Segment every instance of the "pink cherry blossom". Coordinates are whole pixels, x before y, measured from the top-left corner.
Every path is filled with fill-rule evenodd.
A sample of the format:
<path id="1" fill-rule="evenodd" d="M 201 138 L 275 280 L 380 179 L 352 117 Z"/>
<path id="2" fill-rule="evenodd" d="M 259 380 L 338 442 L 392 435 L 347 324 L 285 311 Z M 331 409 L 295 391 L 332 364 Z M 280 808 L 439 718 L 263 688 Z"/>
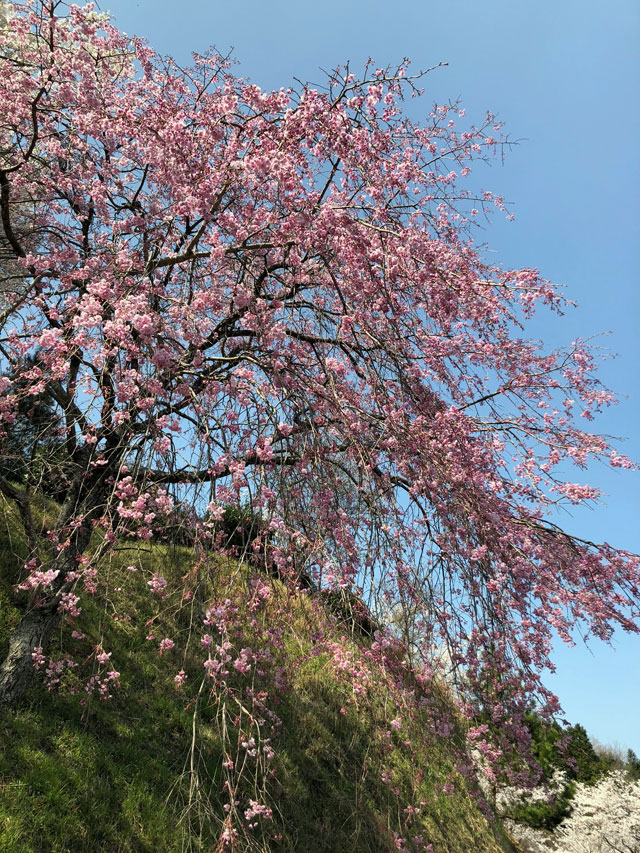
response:
<path id="1" fill-rule="evenodd" d="M 171 630 L 161 620 L 167 611 L 188 628 L 160 641 L 159 649 L 199 655 L 201 678 L 173 677 L 187 693 L 197 681 L 225 711 L 237 742 L 224 744 L 227 817 L 219 833 L 222 850 L 270 807 L 235 795 L 238 769 L 247 763 L 266 781 L 271 746 L 257 728 L 277 729 L 277 700 L 291 682 L 283 630 L 291 614 L 280 601 L 296 594 L 311 609 L 329 601 L 309 656 L 321 658 L 346 691 L 341 707 L 358 706 L 382 679 L 393 701 L 381 749 L 391 749 L 436 677 L 455 679 L 459 709 L 470 721 L 470 739 L 495 773 L 521 773 L 529 745 L 523 716 L 533 703 L 550 716 L 560 705 L 542 683 L 555 633 L 568 643 L 584 633 L 609 641 L 616 629 L 639 631 L 640 563 L 636 554 L 571 535 L 552 520 L 556 509 L 594 501 L 599 492 L 583 480 L 592 461 L 632 470 L 635 464 L 592 428 L 598 413 L 615 399 L 596 377 L 596 355 L 583 340 L 554 350 L 526 337 L 526 321 L 537 311 L 564 312 L 570 303 L 534 269 L 511 270 L 490 261 L 474 246 L 475 220 L 506 212 L 504 199 L 488 190 L 473 194 L 466 183 L 474 162 L 493 155 L 503 132 L 491 114 L 474 124 L 457 102 L 435 106 L 418 125 L 401 113 L 405 94 L 419 95 L 421 75 L 367 64 L 361 79 L 346 69 L 334 71 L 323 86 L 265 91 L 234 76 L 229 62 L 213 51 L 195 56 L 191 70 L 161 58 L 139 39 L 127 37 L 91 8 L 24 0 L 0 29 L 0 117 L 3 235 L 14 273 L 0 312 L 0 452 L 10 458 L 22 412 L 43 397 L 56 414 L 58 439 L 69 468 L 64 499 L 42 542 L 32 522 L 32 495 L 2 484 L 30 548 L 15 594 L 23 616 L 14 637 L 60 636 L 61 653 L 47 662 L 48 649 L 23 641 L 13 659 L 0 664 L 0 704 L 17 704 L 34 669 L 43 670 L 48 687 L 84 684 L 84 700 L 107 699 L 120 680 L 100 642 L 103 619 L 120 619 L 117 602 L 136 585 L 135 565 L 113 586 L 109 567 L 122 549 L 152 550 L 155 539 L 187 549 L 192 563 L 150 564 L 147 585 L 153 616 L 130 630 L 142 643 Z M 94 650 L 78 663 L 63 651 L 79 617 Z M 238 595 L 221 581 L 232 557 L 255 575 Z M 36 212 L 31 234 L 14 219 L 23 198 Z M 451 737 L 454 724 L 433 714 L 431 734 Z M 355 649 L 350 628 L 370 638 L 364 649 Z M 410 660 L 414 695 L 404 689 Z M 83 607 L 90 595 L 102 606 Z"/>

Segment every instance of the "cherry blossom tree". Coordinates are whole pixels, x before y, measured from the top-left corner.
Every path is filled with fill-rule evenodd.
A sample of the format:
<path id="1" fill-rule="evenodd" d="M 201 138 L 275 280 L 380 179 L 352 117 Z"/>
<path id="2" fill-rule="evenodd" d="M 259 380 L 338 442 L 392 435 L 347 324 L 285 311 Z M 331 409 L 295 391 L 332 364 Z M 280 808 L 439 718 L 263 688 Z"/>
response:
<path id="1" fill-rule="evenodd" d="M 330 75 L 325 86 L 267 92 L 235 76 L 229 61 L 214 52 L 195 56 L 189 69 L 156 55 L 144 42 L 121 33 L 92 8 L 31 0 L 14 4 L 0 35 L 0 203 L 2 238 L 25 282 L 0 312 L 0 418 L 7 453 L 15 420 L 29 400 L 44 401 L 57 414 L 66 470 L 65 497 L 45 543 L 32 519 L 34 492 L 4 476 L 0 488 L 20 514 L 30 552 L 19 587 L 31 595 L 0 669 L 0 704 L 18 703 L 57 626 L 69 632 L 109 548 L 126 537 L 151 540 L 179 508 L 202 543 L 215 545 L 215 525 L 228 505 L 248 505 L 264 525 L 250 547 L 287 583 L 355 591 L 377 618 L 400 609 L 411 619 L 412 655 L 418 642 L 424 663 L 445 659 L 478 743 L 489 728 L 502 726 L 509 739 L 533 697 L 551 712 L 558 706 L 541 684 L 554 630 L 568 643 L 576 632 L 609 640 L 614 629 L 639 630 L 639 561 L 635 555 L 573 536 L 553 523 L 557 506 L 594 501 L 598 489 L 566 479 L 571 464 L 583 471 L 593 459 L 628 468 L 633 464 L 587 426 L 614 397 L 594 377 L 595 357 L 582 340 L 554 352 L 525 337 L 525 324 L 537 308 L 562 313 L 564 298 L 533 269 L 506 270 L 487 262 L 472 240 L 477 217 L 505 209 L 500 198 L 473 191 L 469 171 L 507 142 L 493 116 L 472 125 L 456 102 L 427 109 L 424 123 L 414 124 L 403 114 L 402 99 L 420 95 L 421 74 L 369 64 L 359 79 L 347 66 Z M 27 197 L 34 208 L 37 245 L 22 240 L 16 202 Z M 163 577 L 149 580 L 150 595 L 163 593 Z M 94 530 L 101 530 L 100 547 L 89 546 Z"/>

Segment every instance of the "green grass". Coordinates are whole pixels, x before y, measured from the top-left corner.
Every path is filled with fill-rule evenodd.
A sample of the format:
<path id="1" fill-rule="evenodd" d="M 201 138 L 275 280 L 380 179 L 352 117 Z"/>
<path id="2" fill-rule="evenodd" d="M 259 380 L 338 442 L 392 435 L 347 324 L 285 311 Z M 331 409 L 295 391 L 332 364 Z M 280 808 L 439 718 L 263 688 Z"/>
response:
<path id="1" fill-rule="evenodd" d="M 6 851 L 181 850 L 182 837 L 173 814 L 165 805 L 167 791 L 181 764 L 180 736 L 185 732 L 178 714 L 164 721 L 165 731 L 159 739 L 149 714 L 115 727 L 110 719 L 114 711 L 83 720 L 75 702 L 59 700 L 42 702 L 13 716 L 2 725 L 0 732 L 5 746 L 0 762 L 0 848 Z"/>
<path id="2" fill-rule="evenodd" d="M 349 693 L 336 685 L 325 668 L 320 667 L 314 672 L 303 668 L 298 677 L 295 691 L 289 704 L 282 712 L 285 730 L 297 736 L 287 737 L 279 774 L 282 815 L 295 814 L 294 831 L 278 849 L 330 851 L 387 851 L 393 849 L 393 832 L 405 807 L 423 801 L 427 804 L 412 831 L 432 843 L 436 851 L 500 850 L 493 833 L 470 799 L 463 781 L 455 772 L 451 743 L 433 739 L 427 755 L 417 745 L 419 719 L 408 731 L 413 747 L 404 747 L 399 736 L 393 738 L 389 749 L 380 734 L 386 727 L 383 703 L 374 697 L 357 708 L 351 706 L 345 715 L 340 712 Z M 456 784 L 455 792 L 447 795 L 439 789 L 454 777 Z M 391 773 L 396 794 L 382 780 L 383 770 Z M 422 778 L 416 781 L 415 766 L 423 768 Z"/>
<path id="3" fill-rule="evenodd" d="M 67 692 L 47 692 L 38 676 L 23 706 L 0 717 L 0 850 L 10 853 L 215 850 L 223 813 L 221 715 L 219 700 L 204 691 L 197 706 L 195 751 L 191 751 L 194 728 L 194 697 L 203 669 L 197 647 L 183 656 L 178 651 L 195 627 L 201 632 L 203 592 L 182 609 L 150 597 L 146 581 L 154 571 L 161 571 L 171 585 L 194 568 L 194 555 L 187 548 L 133 543 L 122 547 L 101 567 L 99 596 L 84 596 L 78 628 L 90 634 L 87 640 L 63 641 L 80 659 L 97 640 L 111 652 L 122 684 L 107 703 L 91 697 L 86 704 Z M 265 625 L 287 601 L 283 656 L 290 675 L 288 690 L 272 691 L 272 707 L 281 722 L 271 740 L 275 753 L 269 774 L 257 781 L 248 773 L 241 777 L 239 797 L 251 795 L 251 785 L 265 786 L 273 814 L 268 834 L 237 848 L 312 853 L 358 851 L 377 853 L 394 849 L 394 835 L 406 821 L 405 808 L 424 802 L 409 833 L 423 836 L 437 852 L 514 850 L 499 824 L 489 824 L 474 801 L 472 788 L 456 771 L 456 751 L 462 747 L 462 731 L 445 693 L 434 688 L 434 701 L 447 711 L 454 723 L 449 737 L 425 736 L 430 718 L 428 707 L 408 722 L 402 731 L 386 736 L 394 710 L 380 680 L 372 685 L 367 695 L 355 698 L 348 682 L 334 673 L 326 656 L 311 656 L 311 633 L 318 625 L 330 632 L 332 623 L 301 597 L 291 597 L 275 582 L 273 609 L 264 612 Z M 0 501 L 0 653 L 4 650 L 21 603 L 13 591 L 26 551 L 14 510 Z M 236 590 L 246 582 L 246 567 L 214 559 L 208 581 Z M 172 678 L 180 667 L 188 671 L 190 690 L 175 691 Z M 159 657 L 156 640 L 166 635 L 176 639 L 176 649 Z M 42 501 L 36 519 L 45 526 L 54 506 Z M 140 567 L 135 574 L 126 569 L 131 563 Z M 154 630 L 156 642 L 144 640 Z"/>

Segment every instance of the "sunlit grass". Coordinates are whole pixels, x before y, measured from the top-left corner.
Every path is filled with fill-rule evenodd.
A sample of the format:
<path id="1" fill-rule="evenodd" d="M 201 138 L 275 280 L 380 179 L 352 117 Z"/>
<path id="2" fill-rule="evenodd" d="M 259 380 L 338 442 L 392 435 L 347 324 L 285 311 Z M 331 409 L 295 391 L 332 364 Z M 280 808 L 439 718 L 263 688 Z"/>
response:
<path id="1" fill-rule="evenodd" d="M 78 696 L 47 692 L 37 677 L 23 707 L 0 718 L 0 850 L 10 853 L 215 850 L 218 824 L 209 818 L 222 815 L 220 792 L 222 754 L 213 702 L 200 702 L 198 724 L 199 772 L 203 791 L 195 807 L 187 789 L 193 718 L 192 692 L 174 690 L 173 675 L 184 667 L 193 686 L 202 675 L 202 656 L 181 657 L 176 649 L 160 657 L 156 640 L 166 633 L 177 640 L 202 627 L 198 600 L 183 607 L 158 605 L 149 594 L 147 582 L 155 570 L 175 581 L 193 569 L 194 555 L 189 549 L 171 545 L 124 543 L 101 567 L 101 596 L 85 597 L 78 627 L 113 653 L 113 663 L 121 673 L 121 687 L 107 703 L 93 699 L 81 706 Z M 366 697 L 354 702 L 351 687 L 332 672 L 327 656 L 309 656 L 312 632 L 321 621 L 324 630 L 331 631 L 331 621 L 306 596 L 292 595 L 274 580 L 273 615 L 285 601 L 290 615 L 284 645 L 291 667 L 291 682 L 273 708 L 283 723 L 275 740 L 274 774 L 269 786 L 275 828 L 283 838 L 270 841 L 272 850 L 316 852 L 387 851 L 393 848 L 393 834 L 408 807 L 424 801 L 414 829 L 439 852 L 512 850 L 499 827 L 490 828 L 455 767 L 462 736 L 459 726 L 447 738 L 423 736 L 428 717 L 417 715 L 404 732 L 388 735 L 387 697 L 375 684 Z M 13 509 L 0 501 L 0 648 L 20 613 L 13 592 L 26 551 Z M 213 561 L 209 583 L 230 589 L 246 584 L 248 568 L 221 558 Z M 35 520 L 44 526 L 53 507 L 42 501 Z M 80 654 L 90 641 L 78 640 Z M 391 787 L 382 777 L 387 773 L 393 780 Z M 155 641 L 144 639 L 155 629 Z"/>

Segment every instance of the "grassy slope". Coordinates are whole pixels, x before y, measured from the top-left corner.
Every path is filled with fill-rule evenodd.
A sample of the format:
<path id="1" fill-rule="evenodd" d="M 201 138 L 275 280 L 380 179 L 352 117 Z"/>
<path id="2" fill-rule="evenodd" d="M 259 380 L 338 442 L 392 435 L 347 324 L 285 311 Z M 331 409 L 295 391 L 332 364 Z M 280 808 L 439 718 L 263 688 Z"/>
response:
<path id="1" fill-rule="evenodd" d="M 8 851 L 145 851 L 214 850 L 222 807 L 219 797 L 222 757 L 216 701 L 202 702 L 198 724 L 198 788 L 194 797 L 194 774 L 189 772 L 193 717 L 190 692 L 173 690 L 172 679 L 179 667 L 193 672 L 192 685 L 198 681 L 203 661 L 178 659 L 176 650 L 159 657 L 156 644 L 143 642 L 148 618 L 174 634 L 190 630 L 184 613 L 166 613 L 158 619 L 145 583 L 153 570 L 179 577 L 190 568 L 194 556 L 186 549 L 155 545 L 116 556 L 103 573 L 109 584 L 108 608 L 117 618 L 107 618 L 107 610 L 84 600 L 80 628 L 102 619 L 104 648 L 113 649 L 122 686 L 107 703 L 93 700 L 81 707 L 77 696 L 47 692 L 37 679 L 25 705 L 0 718 L 0 850 Z M 276 712 L 283 723 L 273 741 L 275 777 L 269 785 L 275 828 L 283 838 L 269 841 L 268 849 L 283 851 L 387 851 L 394 848 L 393 831 L 400 828 L 406 806 L 425 802 L 411 829 L 432 843 L 435 851 L 495 851 L 512 849 L 500 826 L 489 827 L 455 768 L 453 748 L 462 736 L 458 728 L 448 737 L 424 738 L 421 727 L 429 725 L 429 714 L 415 718 L 406 732 L 388 734 L 387 696 L 375 689 L 355 703 L 348 683 L 338 678 L 324 656 L 310 657 L 312 608 L 301 598 L 288 600 L 294 616 L 284 634 L 291 674 L 291 689 L 281 694 Z M 11 623 L 18 617 L 11 586 L 17 579 L 24 548 L 12 508 L 0 502 L 0 654 L 4 651 Z M 125 566 L 136 560 L 140 572 L 127 572 Z M 235 565 L 236 584 L 242 582 L 243 570 Z M 382 780 L 384 772 L 392 774 L 392 786 Z M 447 783 L 454 785 L 453 794 L 440 790 Z"/>

